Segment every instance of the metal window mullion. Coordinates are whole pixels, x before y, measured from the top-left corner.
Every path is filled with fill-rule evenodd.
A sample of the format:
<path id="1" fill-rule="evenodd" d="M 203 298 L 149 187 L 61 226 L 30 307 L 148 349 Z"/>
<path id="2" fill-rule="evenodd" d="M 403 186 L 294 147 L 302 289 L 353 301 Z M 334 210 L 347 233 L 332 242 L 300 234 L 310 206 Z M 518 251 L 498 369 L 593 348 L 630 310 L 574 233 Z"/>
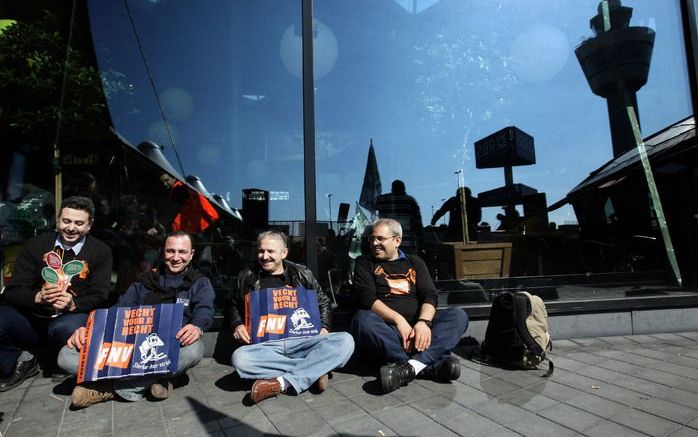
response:
<path id="1" fill-rule="evenodd" d="M 302 56 L 303 108 L 304 171 L 305 221 L 305 243 L 306 265 L 317 275 L 317 260 L 316 241 L 317 237 L 316 220 L 316 181 L 315 158 L 314 92 L 313 59 L 313 0 L 302 0 Z"/>

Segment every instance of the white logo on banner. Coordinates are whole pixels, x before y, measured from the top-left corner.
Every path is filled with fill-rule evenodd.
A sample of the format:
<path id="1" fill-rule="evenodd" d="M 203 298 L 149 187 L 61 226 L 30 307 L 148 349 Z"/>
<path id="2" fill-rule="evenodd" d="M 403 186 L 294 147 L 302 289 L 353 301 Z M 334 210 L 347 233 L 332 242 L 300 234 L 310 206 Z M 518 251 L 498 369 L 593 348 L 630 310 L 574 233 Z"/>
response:
<path id="1" fill-rule="evenodd" d="M 162 359 L 168 356 L 163 353 L 158 353 L 157 347 L 164 346 L 164 343 L 156 333 L 151 333 L 153 334 L 149 334 L 139 347 L 139 349 L 141 356 L 141 360 L 140 364 L 144 365 L 150 362 L 154 362 Z"/>
<path id="2" fill-rule="evenodd" d="M 293 329 L 297 331 L 301 329 L 309 329 L 315 326 L 307 320 L 310 319 L 310 315 L 308 313 L 305 309 L 301 307 L 294 311 L 294 312 L 291 316 L 291 321 L 293 325 Z"/>

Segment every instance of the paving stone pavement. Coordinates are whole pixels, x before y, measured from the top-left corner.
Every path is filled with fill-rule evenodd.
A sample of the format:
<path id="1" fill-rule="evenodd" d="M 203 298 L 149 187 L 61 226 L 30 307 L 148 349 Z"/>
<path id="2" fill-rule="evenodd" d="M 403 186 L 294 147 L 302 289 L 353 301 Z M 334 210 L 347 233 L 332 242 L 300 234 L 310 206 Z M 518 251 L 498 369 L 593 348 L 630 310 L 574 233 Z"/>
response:
<path id="1" fill-rule="evenodd" d="M 254 405 L 249 402 L 250 383 L 240 380 L 229 365 L 221 364 L 209 358 L 190 371 L 188 384 L 176 389 L 170 398 L 162 402 L 108 402 L 75 412 L 69 408 L 72 380 L 56 383 L 49 378 L 39 376 L 8 392 L 0 394 L 0 437 L 83 436 L 252 436 L 275 435 L 326 436 L 602 436 L 698 436 L 698 332 L 566 340 L 556 341 L 551 355 L 556 367 L 552 378 L 542 378 L 543 371 L 510 371 L 484 366 L 461 358 L 462 376 L 451 384 L 418 380 L 390 394 L 378 395 L 376 376 L 361 370 L 334 371 L 328 390 L 321 394 L 304 393 L 298 396 L 282 396 Z"/>

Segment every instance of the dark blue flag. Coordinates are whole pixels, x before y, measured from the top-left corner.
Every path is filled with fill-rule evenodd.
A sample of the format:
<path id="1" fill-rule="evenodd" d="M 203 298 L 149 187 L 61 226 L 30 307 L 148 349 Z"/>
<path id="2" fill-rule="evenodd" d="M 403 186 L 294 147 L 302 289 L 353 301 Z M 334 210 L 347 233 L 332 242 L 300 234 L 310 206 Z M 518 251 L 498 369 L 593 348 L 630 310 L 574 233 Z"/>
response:
<path id="1" fill-rule="evenodd" d="M 382 192 L 382 186 L 373 144 L 371 138 L 364 179 L 358 204 L 370 211 L 371 215 L 374 215 L 376 210 L 376 201 Z"/>
<path id="2" fill-rule="evenodd" d="M 280 288 L 268 288 L 253 292 L 249 292 L 245 295 L 246 309 L 246 327 L 250 335 L 252 343 L 258 343 L 270 340 L 275 340 L 290 337 L 302 337 L 318 335 L 322 326 L 320 318 L 317 296 L 315 290 L 309 290 L 302 287 L 282 287 Z"/>
<path id="3" fill-rule="evenodd" d="M 179 349 L 180 344 L 175 335 L 182 328 L 183 303 L 171 304 L 149 305 L 130 307 L 115 307 L 107 309 L 98 309 L 91 312 L 87 323 L 86 344 L 80 352 L 80 359 L 77 378 L 77 383 L 107 379 L 154 374 L 171 374 L 177 371 Z"/>

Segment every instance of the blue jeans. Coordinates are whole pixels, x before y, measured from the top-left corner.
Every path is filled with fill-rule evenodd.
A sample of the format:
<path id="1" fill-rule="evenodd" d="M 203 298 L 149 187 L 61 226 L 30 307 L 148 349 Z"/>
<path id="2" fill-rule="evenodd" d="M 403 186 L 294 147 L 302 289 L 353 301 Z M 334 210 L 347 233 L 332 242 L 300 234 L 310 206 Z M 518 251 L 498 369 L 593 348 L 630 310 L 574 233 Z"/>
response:
<path id="1" fill-rule="evenodd" d="M 451 308 L 437 311 L 433 321 L 431 330 L 432 334 L 431 345 L 426 351 L 410 354 L 402 347 L 402 338 L 396 326 L 390 325 L 371 310 L 359 310 L 352 320 L 351 329 L 363 358 L 381 364 L 406 361 L 410 359 L 414 359 L 428 366 L 437 365 L 447 357 L 466 331 L 468 326 L 468 317 L 463 309 Z"/>
<path id="2" fill-rule="evenodd" d="M 77 313 L 65 313 L 53 318 L 39 318 L 21 311 L 10 305 L 0 305 L 0 375 L 8 375 L 14 368 L 17 360 L 23 349 L 27 350 L 41 343 L 45 343 L 57 353 L 76 329 L 86 324 L 87 314 Z"/>
<path id="3" fill-rule="evenodd" d="M 112 380 L 114 391 L 121 398 L 128 401 L 138 401 L 144 398 L 146 393 L 150 386 L 158 380 L 166 377 L 169 375 L 158 374 L 153 375 L 134 377 L 130 377 Z M 174 376 L 183 374 L 186 370 L 193 367 L 200 362 L 204 355 L 205 349 L 203 341 L 199 340 L 189 345 L 180 348 L 178 362 L 178 370 Z M 73 375 L 77 374 L 79 359 L 79 351 L 65 346 L 61 350 L 58 356 L 58 365 L 65 371 Z"/>
<path id="4" fill-rule="evenodd" d="M 281 340 L 273 340 L 251 345 L 241 346 L 232 354 L 232 363 L 241 378 L 252 379 L 266 379 L 275 378 L 280 376 L 290 383 L 296 393 L 300 393 L 308 388 L 321 376 L 336 368 L 345 365 L 354 351 L 354 341 L 350 334 L 343 332 L 334 332 L 327 335 L 318 335 L 310 337 L 298 337 Z"/>

